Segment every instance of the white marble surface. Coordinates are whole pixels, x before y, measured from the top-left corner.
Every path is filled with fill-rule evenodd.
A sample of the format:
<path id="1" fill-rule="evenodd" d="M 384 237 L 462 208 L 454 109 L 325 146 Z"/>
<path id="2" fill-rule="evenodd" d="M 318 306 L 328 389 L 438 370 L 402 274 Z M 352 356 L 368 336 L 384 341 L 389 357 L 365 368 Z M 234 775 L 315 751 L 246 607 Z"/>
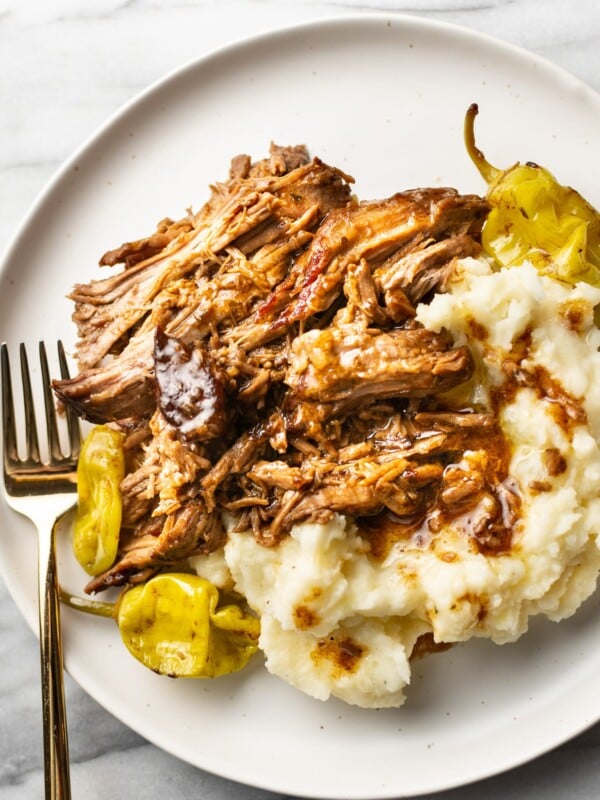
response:
<path id="1" fill-rule="evenodd" d="M 331 0 L 328 4 L 307 0 L 259 0 L 208 2 L 139 0 L 1 0 L 0 7 L 0 244 L 3 248 L 30 204 L 60 163 L 118 107 L 165 72 L 221 44 L 258 32 L 316 18 L 370 10 L 393 10 L 457 23 L 491 34 L 550 58 L 600 91 L 600 5 L 597 0 L 416 0 L 407 4 L 391 0 Z M 68 709 L 71 739 L 73 793 L 75 798 L 182 798 L 266 800 L 274 795 L 234 784 L 202 772 L 153 747 L 108 714 L 67 678 Z M 0 796 L 5 800 L 26 800 L 42 796 L 41 729 L 37 644 L 4 587 L 0 584 Z M 435 795 L 441 799 L 510 798 L 596 800 L 600 794 L 600 725 L 529 765 L 472 786 Z"/>

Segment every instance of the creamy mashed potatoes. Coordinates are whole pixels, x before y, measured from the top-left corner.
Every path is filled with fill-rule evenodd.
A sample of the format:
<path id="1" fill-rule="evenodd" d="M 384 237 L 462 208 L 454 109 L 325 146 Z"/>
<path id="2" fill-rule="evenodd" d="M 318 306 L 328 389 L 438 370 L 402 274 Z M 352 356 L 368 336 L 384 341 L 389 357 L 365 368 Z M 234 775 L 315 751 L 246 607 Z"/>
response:
<path id="1" fill-rule="evenodd" d="M 462 642 L 478 635 L 502 643 L 514 641 L 527 630 L 529 617 L 541 613 L 556 621 L 571 615 L 594 590 L 600 565 L 597 534 L 600 530 L 600 333 L 593 325 L 593 308 L 600 303 L 600 291 L 584 283 L 572 288 L 537 273 L 528 265 L 493 273 L 485 260 L 463 260 L 446 294 L 437 294 L 429 305 L 419 305 L 417 319 L 432 331 L 449 330 L 457 343 L 470 345 L 477 365 L 469 400 L 491 407 L 495 401 L 501 427 L 511 447 L 510 479 L 516 483 L 522 500 L 522 514 L 508 551 L 488 556 L 475 547 L 458 519 L 432 534 L 395 543 L 383 559 L 375 559 L 353 522 L 335 514 L 327 524 L 301 523 L 276 548 L 261 547 L 249 533 L 231 533 L 223 554 L 194 560 L 198 569 L 223 585 L 232 580 L 261 618 L 261 644 L 269 670 L 308 694 L 324 700 L 333 695 L 363 707 L 400 706 L 410 677 L 410 656 L 417 639 L 428 632 L 438 642 Z M 534 385 L 514 386 L 502 395 L 508 377 L 503 365 L 518 353 L 520 367 L 540 376 L 546 388 L 542 395 Z"/>

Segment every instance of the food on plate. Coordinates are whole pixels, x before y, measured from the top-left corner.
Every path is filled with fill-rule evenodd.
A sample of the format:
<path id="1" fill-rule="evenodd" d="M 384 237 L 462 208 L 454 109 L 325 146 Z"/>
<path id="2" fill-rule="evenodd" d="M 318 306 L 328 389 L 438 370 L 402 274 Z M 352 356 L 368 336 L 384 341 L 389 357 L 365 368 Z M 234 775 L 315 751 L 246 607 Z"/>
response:
<path id="1" fill-rule="evenodd" d="M 146 666 L 159 673 L 175 677 L 206 677 L 211 678 L 241 670 L 257 650 L 260 625 L 258 619 L 235 603 L 221 604 L 219 592 L 210 582 L 195 575 L 168 572 L 159 575 L 122 593 L 116 608 L 116 618 L 123 641 L 131 653 Z"/>
<path id="2" fill-rule="evenodd" d="M 512 266 L 528 261 L 539 271 L 571 284 L 582 281 L 600 286 L 600 217 L 594 208 L 572 188 L 560 185 L 547 170 L 534 163 L 516 164 L 505 172 L 490 165 L 475 144 L 474 133 L 474 121 L 478 111 L 474 103 L 468 110 L 465 121 L 465 139 L 470 156 L 489 186 L 487 197 L 491 207 L 482 234 L 483 250 L 501 266 Z"/>
<path id="3" fill-rule="evenodd" d="M 61 600 L 77 610 L 113 619 L 118 625 L 123 642 L 131 654 L 145 666 L 157 673 L 171 677 L 210 678 L 232 673 L 244 668 L 257 649 L 260 630 L 260 621 L 234 593 L 222 593 L 213 584 L 197 575 L 186 573 L 163 572 L 142 583 L 123 590 L 115 603 L 74 596 L 60 588 Z"/>
<path id="4" fill-rule="evenodd" d="M 122 511 L 120 484 L 125 474 L 125 465 L 122 444 L 123 434 L 106 426 L 96 426 L 85 439 L 77 465 L 78 503 L 74 522 L 73 551 L 80 565 L 91 575 L 101 574 L 114 563 L 118 550 Z"/>
<path id="5" fill-rule="evenodd" d="M 479 636 L 501 643 L 517 640 L 537 613 L 557 621 L 572 614 L 594 589 L 600 565 L 600 398 L 600 334 L 593 321 L 600 294 L 596 284 L 598 214 L 538 166 L 495 171 L 474 145 L 472 107 L 466 125 L 468 150 L 491 186 L 487 199 L 443 187 L 408 190 L 379 201 L 359 201 L 351 192 L 351 177 L 296 148 L 272 147 L 270 158 L 254 163 L 245 155 L 233 159 L 229 180 L 214 186 L 206 206 L 178 221 L 162 220 L 156 233 L 109 251 L 100 263 L 122 267 L 106 278 L 73 288 L 80 374 L 54 383 L 58 397 L 88 420 L 121 434 L 126 473 L 121 481 L 122 517 L 116 557 L 86 585 L 89 593 L 125 586 L 114 615 L 131 651 L 153 669 L 170 674 L 217 675 L 243 667 L 258 643 L 270 671 L 317 699 L 334 696 L 366 708 L 402 705 L 413 658 Z M 180 635 L 189 643 L 196 625 L 213 632 L 221 666 L 212 668 L 206 637 L 173 667 L 171 643 Z M 139 633 L 146 617 L 151 635 Z"/>

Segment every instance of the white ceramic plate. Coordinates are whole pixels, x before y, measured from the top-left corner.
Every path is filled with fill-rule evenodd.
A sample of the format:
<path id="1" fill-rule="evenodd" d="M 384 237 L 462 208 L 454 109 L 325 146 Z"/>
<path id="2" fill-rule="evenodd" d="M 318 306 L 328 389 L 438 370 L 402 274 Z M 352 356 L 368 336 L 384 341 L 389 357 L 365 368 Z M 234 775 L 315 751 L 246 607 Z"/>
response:
<path id="1" fill-rule="evenodd" d="M 461 134 L 464 111 L 473 100 L 479 102 L 478 141 L 492 162 L 507 166 L 517 160 L 535 160 L 553 169 L 562 182 L 573 184 L 594 203 L 600 203 L 600 181 L 595 173 L 600 117 L 600 98 L 571 77 L 540 59 L 485 37 L 455 27 L 403 17 L 362 17 L 307 25 L 235 45 L 183 68 L 135 100 L 67 163 L 28 216 L 5 259 L 0 284 L 0 338 L 11 342 L 74 338 L 70 303 L 62 298 L 74 282 L 95 276 L 98 256 L 108 248 L 150 231 L 157 220 L 204 202 L 207 184 L 226 175 L 230 156 L 240 152 L 264 156 L 270 143 L 308 143 L 312 152 L 354 174 L 361 198 L 384 196 L 414 186 L 449 184 L 468 192 L 484 190 L 464 151 Z M 596 598 L 561 626 L 540 622 L 516 645 L 500 647 L 477 641 L 417 664 L 405 708 L 378 712 L 313 701 L 268 675 L 259 663 L 243 674 L 209 683 L 163 680 L 138 665 L 122 648 L 115 625 L 65 610 L 66 664 L 73 677 L 107 709 L 157 745 L 202 768 L 245 783 L 302 796 L 336 798 L 387 798 L 448 788 L 507 769 L 553 747 L 597 720 L 600 707 L 600 617 Z M 29 623 L 35 628 L 35 548 L 30 526 L 1 507 L 0 556 L 4 577 Z M 76 591 L 85 581 L 62 542 L 60 571 L 64 584 Z"/>

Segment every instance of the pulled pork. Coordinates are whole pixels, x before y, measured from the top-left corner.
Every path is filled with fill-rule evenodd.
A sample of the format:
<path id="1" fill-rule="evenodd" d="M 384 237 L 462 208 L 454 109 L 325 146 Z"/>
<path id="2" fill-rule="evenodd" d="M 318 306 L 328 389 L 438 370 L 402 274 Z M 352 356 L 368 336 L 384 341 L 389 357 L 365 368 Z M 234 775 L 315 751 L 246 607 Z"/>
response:
<path id="1" fill-rule="evenodd" d="M 442 188 L 406 191 L 379 202 L 359 202 L 350 194 L 352 178 L 308 155 L 304 147 L 272 147 L 269 159 L 253 163 L 247 155 L 234 157 L 228 181 L 213 186 L 207 204 L 178 221 L 162 220 L 152 235 L 117 247 L 102 256 L 101 265 L 123 266 L 107 278 L 73 288 L 80 374 L 53 384 L 58 397 L 90 422 L 115 424 L 126 433 L 127 474 L 122 484 L 123 516 L 119 553 L 113 567 L 87 585 L 88 591 L 139 581 L 194 554 L 212 552 L 224 543 L 223 512 L 234 514 L 237 530 L 250 530 L 264 546 L 276 545 L 299 520 L 326 520 L 336 511 L 355 517 L 374 557 L 382 557 L 394 540 L 422 538 L 448 519 L 469 520 L 468 536 L 481 548 L 495 553 L 507 548 L 519 498 L 506 484 L 509 452 L 493 417 L 473 409 L 452 409 L 447 392 L 469 380 L 474 368 L 470 351 L 414 322 L 416 304 L 444 288 L 459 258 L 477 254 L 487 207 L 482 198 Z"/>

